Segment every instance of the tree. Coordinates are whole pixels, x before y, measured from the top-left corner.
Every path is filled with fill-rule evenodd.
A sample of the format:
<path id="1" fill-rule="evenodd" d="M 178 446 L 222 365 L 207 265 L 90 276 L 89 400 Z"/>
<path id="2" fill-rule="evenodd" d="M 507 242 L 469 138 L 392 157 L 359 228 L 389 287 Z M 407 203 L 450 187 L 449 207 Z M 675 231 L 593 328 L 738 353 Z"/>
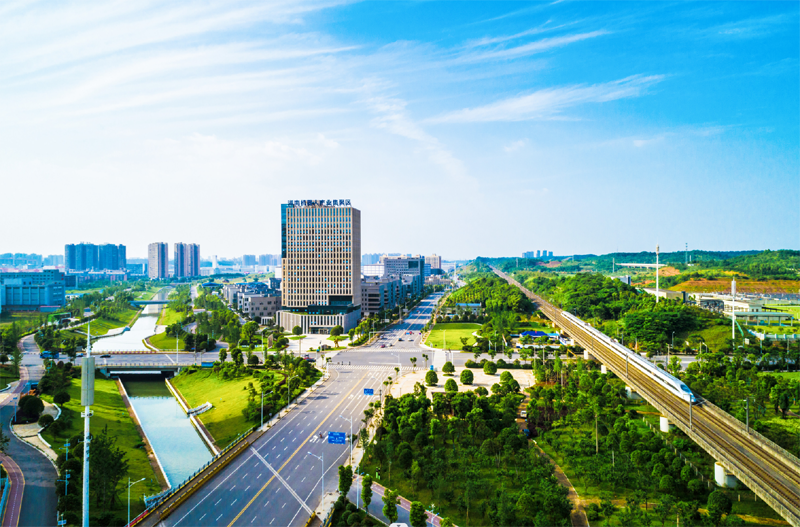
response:
<path id="1" fill-rule="evenodd" d="M 390 520 L 390 523 L 395 523 L 398 517 L 397 505 L 399 501 L 398 493 L 387 488 L 382 499 L 384 505 L 381 512 Z"/>
<path id="2" fill-rule="evenodd" d="M 450 361 L 446 361 L 442 368 L 442 372 L 449 375 L 450 374 L 454 373 L 455 371 L 454 365 Z"/>
<path id="3" fill-rule="evenodd" d="M 339 478 L 339 482 L 338 489 L 341 495 L 346 497 L 352 485 L 353 476 L 352 469 L 349 465 L 345 466 L 338 466 Z"/>
<path id="4" fill-rule="evenodd" d="M 53 397 L 53 402 L 60 406 L 71 400 L 71 397 L 67 391 L 58 391 Z"/>
<path id="5" fill-rule="evenodd" d="M 446 392 L 457 392 L 458 390 L 458 386 L 454 379 L 448 379 L 446 382 L 444 387 Z"/>
<path id="6" fill-rule="evenodd" d="M 116 445 L 116 439 L 108 435 L 107 426 L 101 433 L 92 439 L 90 462 L 90 484 L 97 498 L 98 506 L 102 509 L 108 509 L 112 507 L 116 498 L 116 490 L 119 483 L 128 471 L 128 462 L 125 458 L 125 454 Z"/>
<path id="7" fill-rule="evenodd" d="M 258 325 L 255 321 L 251 321 L 244 324 L 241 331 L 241 340 L 242 340 L 248 343 L 248 346 L 252 346 L 252 339 L 258 330 Z"/>
<path id="8" fill-rule="evenodd" d="M 0 354 L 0 363 L 1 365 L 5 365 L 9 360 L 9 358 L 5 353 L 1 353 L 3 354 Z"/>
<path id="9" fill-rule="evenodd" d="M 20 398 L 19 405 L 19 409 L 20 413 L 30 418 L 34 418 L 37 420 L 44 409 L 44 405 L 40 398 L 33 395 L 25 395 Z"/>
<path id="10" fill-rule="evenodd" d="M 248 365 L 252 367 L 258 366 L 260 362 L 260 360 L 257 355 L 253 354 L 249 354 L 248 359 Z"/>
<path id="11" fill-rule="evenodd" d="M 295 336 L 299 336 L 302 335 L 303 332 L 301 327 L 299 326 L 294 326 L 292 330 L 292 334 Z"/>
<path id="12" fill-rule="evenodd" d="M 460 380 L 462 384 L 466 385 L 470 385 L 473 383 L 474 377 L 473 373 L 470 369 L 465 369 L 461 372 L 460 376 Z"/>
<path id="13" fill-rule="evenodd" d="M 495 363 L 490 361 L 488 361 L 484 363 L 484 365 L 483 370 L 485 374 L 490 375 L 495 375 L 497 371 L 497 367 Z"/>
<path id="14" fill-rule="evenodd" d="M 675 498 L 669 494 L 663 494 L 661 500 L 653 509 L 655 516 L 661 523 L 662 527 L 664 527 L 667 521 L 672 518 L 676 503 Z"/>
<path id="15" fill-rule="evenodd" d="M 713 525 L 718 526 L 722 523 L 722 516 L 730 514 L 732 507 L 732 503 L 728 496 L 721 490 L 716 490 L 709 495 L 707 503 L 707 508 L 710 521 Z"/>
<path id="16" fill-rule="evenodd" d="M 224 363 L 227 358 L 228 353 L 226 348 L 222 348 L 219 352 L 219 360 Z"/>
<path id="17" fill-rule="evenodd" d="M 435 371 L 431 370 L 430 370 L 426 373 L 425 380 L 426 384 L 429 386 L 434 386 L 438 384 L 438 377 Z"/>
<path id="18" fill-rule="evenodd" d="M 371 476 L 367 474 L 363 477 L 362 482 L 362 498 L 365 506 L 365 510 L 369 511 L 369 506 L 371 502 L 373 493 L 372 486 L 373 480 Z"/>
<path id="19" fill-rule="evenodd" d="M 354 328 L 348 331 L 349 340 L 352 342 L 356 332 Z"/>
<path id="20" fill-rule="evenodd" d="M 233 361 L 237 366 L 241 366 L 244 362 L 243 355 L 241 350 L 237 348 L 233 348 L 231 351 L 231 356 Z"/>
<path id="21" fill-rule="evenodd" d="M 331 329 L 330 334 L 332 336 L 341 336 L 343 333 L 343 327 L 340 325 L 336 325 Z"/>
<path id="22" fill-rule="evenodd" d="M 412 527 L 426 527 L 427 520 L 427 516 L 424 505 L 420 501 L 415 501 L 411 503 L 410 514 L 410 521 Z"/>
<path id="23" fill-rule="evenodd" d="M 674 482 L 673 477 L 667 474 L 667 475 L 662 476 L 659 482 L 659 490 L 665 493 L 669 493 L 673 490 L 674 486 Z"/>

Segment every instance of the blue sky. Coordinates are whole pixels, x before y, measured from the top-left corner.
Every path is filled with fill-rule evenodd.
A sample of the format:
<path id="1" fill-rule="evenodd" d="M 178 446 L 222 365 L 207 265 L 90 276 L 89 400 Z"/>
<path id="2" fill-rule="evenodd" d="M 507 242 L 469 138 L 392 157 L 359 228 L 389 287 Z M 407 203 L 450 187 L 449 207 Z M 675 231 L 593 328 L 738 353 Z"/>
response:
<path id="1" fill-rule="evenodd" d="M 543 2 L 282 2 L 209 0 L 205 2 L 6 2 L 0 5 L 0 163 L 6 220 L 1 251 L 59 253 L 67 242 L 125 243 L 131 256 L 144 256 L 149 241 L 198 242 L 204 255 L 278 252 L 280 203 L 288 199 L 349 199 L 363 212 L 362 251 L 439 253 L 449 258 L 515 254 L 544 248 L 562 254 L 663 249 L 761 249 L 800 248 L 800 26 L 798 2 Z"/>

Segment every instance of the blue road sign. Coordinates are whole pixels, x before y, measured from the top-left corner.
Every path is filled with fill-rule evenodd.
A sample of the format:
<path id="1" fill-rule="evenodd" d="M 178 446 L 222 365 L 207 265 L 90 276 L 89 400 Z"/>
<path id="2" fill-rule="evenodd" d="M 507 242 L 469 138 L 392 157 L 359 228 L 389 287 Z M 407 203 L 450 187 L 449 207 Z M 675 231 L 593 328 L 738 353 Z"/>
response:
<path id="1" fill-rule="evenodd" d="M 374 394 L 374 390 L 370 388 L 364 388 L 364 395 L 371 396 L 375 395 Z"/>
<path id="2" fill-rule="evenodd" d="M 429 368 L 432 372 L 434 370 L 434 366 L 432 365 L 431 364 Z"/>
<path id="3" fill-rule="evenodd" d="M 346 445 L 346 434 L 343 432 L 329 432 L 328 437 L 328 444 L 335 444 Z"/>

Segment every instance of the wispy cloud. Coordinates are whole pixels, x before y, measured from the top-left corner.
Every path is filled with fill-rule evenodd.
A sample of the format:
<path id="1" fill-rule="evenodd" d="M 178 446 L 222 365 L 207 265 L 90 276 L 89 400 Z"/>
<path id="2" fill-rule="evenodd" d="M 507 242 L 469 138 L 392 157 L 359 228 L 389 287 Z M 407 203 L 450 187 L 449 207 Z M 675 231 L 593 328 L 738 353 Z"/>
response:
<path id="1" fill-rule="evenodd" d="M 433 123 L 451 123 L 513 121 L 556 118 L 564 109 L 587 103 L 599 103 L 639 96 L 650 86 L 661 81 L 664 75 L 654 75 L 648 76 L 636 75 L 616 81 L 592 85 L 576 85 L 538 90 L 530 94 L 514 97 L 476 108 L 468 108 L 443 115 L 429 120 Z"/>
<path id="2" fill-rule="evenodd" d="M 532 42 L 508 48 L 498 48 L 493 50 L 477 52 L 466 54 L 462 57 L 462 61 L 472 62 L 502 59 L 512 59 L 543 52 L 556 48 L 564 47 L 570 44 L 606 35 L 611 32 L 604 30 L 594 30 L 596 31 L 546 38 Z"/>
<path id="3" fill-rule="evenodd" d="M 753 18 L 731 22 L 710 27 L 704 33 L 711 36 L 727 39 L 746 39 L 767 37 L 773 35 L 778 31 L 782 31 L 791 24 L 797 25 L 797 16 L 774 15 L 772 16 Z"/>

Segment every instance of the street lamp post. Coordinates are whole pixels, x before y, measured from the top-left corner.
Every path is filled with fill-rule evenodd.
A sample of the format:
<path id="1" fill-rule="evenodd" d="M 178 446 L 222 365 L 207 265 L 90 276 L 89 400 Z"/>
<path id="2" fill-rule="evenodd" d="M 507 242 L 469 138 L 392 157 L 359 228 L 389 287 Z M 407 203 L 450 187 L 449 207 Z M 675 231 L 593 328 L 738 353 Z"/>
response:
<path id="1" fill-rule="evenodd" d="M 138 483 L 145 480 L 147 478 L 143 478 L 139 480 L 132 483 L 131 484 L 130 477 L 128 479 L 128 485 L 127 489 L 128 493 L 128 520 L 127 525 L 129 525 L 131 520 L 130 517 L 130 498 L 131 490 L 130 492 L 131 487 L 137 483 Z"/>
<path id="2" fill-rule="evenodd" d="M 353 437 L 352 430 L 352 417 L 344 417 L 341 413 L 339 417 L 350 422 L 350 434 L 349 438 L 350 448 L 350 456 L 349 461 L 352 467 L 352 435 Z"/>
<path id="3" fill-rule="evenodd" d="M 290 402 L 291 395 L 290 388 L 290 384 L 291 380 L 297 377 L 297 375 L 294 375 L 287 380 L 287 413 Z"/>
<path id="4" fill-rule="evenodd" d="M 264 398 L 265 394 L 262 388 L 261 401 L 261 428 L 263 428 L 264 422 L 263 424 L 264 414 Z M 272 394 L 273 392 L 274 391 L 269 391 L 266 395 Z"/>
<path id="5" fill-rule="evenodd" d="M 310 455 L 320 460 L 321 462 L 321 471 L 322 475 L 321 486 L 321 505 L 324 500 L 324 453 L 320 456 L 315 455 L 310 452 L 306 452 Z"/>

